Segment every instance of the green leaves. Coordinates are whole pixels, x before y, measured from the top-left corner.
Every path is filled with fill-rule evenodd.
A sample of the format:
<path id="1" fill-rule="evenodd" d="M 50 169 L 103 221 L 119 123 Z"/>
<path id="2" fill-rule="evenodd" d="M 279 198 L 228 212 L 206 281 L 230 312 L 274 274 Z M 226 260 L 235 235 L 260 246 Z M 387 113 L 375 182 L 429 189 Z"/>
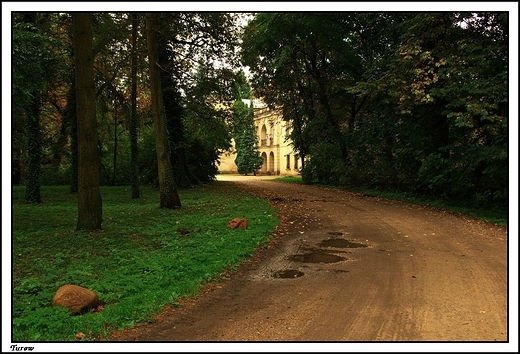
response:
<path id="1" fill-rule="evenodd" d="M 499 181 L 507 180 L 507 170 L 500 157 L 507 148 L 508 101 L 507 97 L 508 15 L 500 13 L 430 13 L 278 13 L 258 14 L 245 30 L 243 58 L 253 74 L 255 90 L 271 105 L 283 107 L 284 119 L 289 120 L 295 128 L 291 134 L 296 150 L 307 159 L 302 173 L 306 180 L 348 186 L 366 185 L 381 188 L 397 188 L 464 199 L 497 197 L 495 204 L 505 203 L 498 196 L 507 195 L 505 183 L 495 184 L 486 176 L 489 171 Z"/>
<path id="2" fill-rule="evenodd" d="M 54 38 L 40 33 L 36 27 L 27 23 L 15 23 L 13 27 L 12 48 L 13 85 L 13 103 L 15 108 L 19 108 L 23 110 L 27 110 L 31 100 L 38 97 L 40 93 L 44 92 L 52 86 L 58 74 L 63 73 L 64 69 L 60 56 L 63 46 L 60 40 Z"/>

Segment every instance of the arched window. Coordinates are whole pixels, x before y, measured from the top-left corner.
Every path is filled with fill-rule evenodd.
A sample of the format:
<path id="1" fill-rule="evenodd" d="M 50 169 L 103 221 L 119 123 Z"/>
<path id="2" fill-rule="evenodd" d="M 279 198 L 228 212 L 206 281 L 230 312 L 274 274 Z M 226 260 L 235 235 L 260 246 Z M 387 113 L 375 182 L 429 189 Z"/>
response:
<path id="1" fill-rule="evenodd" d="M 261 146 L 266 146 L 267 144 L 267 129 L 265 125 L 265 123 L 262 127 L 260 135 L 261 142 Z"/>

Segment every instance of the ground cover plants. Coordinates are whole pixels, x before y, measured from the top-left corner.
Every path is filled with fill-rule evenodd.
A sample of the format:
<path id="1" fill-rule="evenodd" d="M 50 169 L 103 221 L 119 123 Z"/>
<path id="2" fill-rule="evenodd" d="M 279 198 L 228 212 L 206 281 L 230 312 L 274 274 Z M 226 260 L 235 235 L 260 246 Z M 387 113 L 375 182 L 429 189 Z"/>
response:
<path id="1" fill-rule="evenodd" d="M 84 333 L 83 341 L 101 339 L 114 329 L 122 329 L 150 319 L 167 304 L 175 304 L 180 297 L 196 295 L 205 283 L 217 279 L 249 257 L 257 247 L 266 243 L 278 222 L 275 210 L 264 200 L 234 189 L 229 182 L 215 182 L 208 185 L 179 191 L 183 205 L 180 210 L 159 209 L 158 191 L 144 186 L 141 199 L 131 200 L 130 187 L 102 187 L 103 211 L 103 229 L 95 232 L 76 232 L 77 203 L 75 195 L 69 194 L 66 186 L 42 187 L 42 204 L 24 204 L 24 187 L 13 186 L 12 263 L 12 279 L 13 341 L 75 341 L 78 333 Z M 104 304 L 100 311 L 73 316 L 64 308 L 51 306 L 51 300 L 57 288 L 66 284 L 76 284 L 96 292 Z M 249 219 L 249 228 L 244 230 L 226 228 L 227 222 L 236 217 Z"/>

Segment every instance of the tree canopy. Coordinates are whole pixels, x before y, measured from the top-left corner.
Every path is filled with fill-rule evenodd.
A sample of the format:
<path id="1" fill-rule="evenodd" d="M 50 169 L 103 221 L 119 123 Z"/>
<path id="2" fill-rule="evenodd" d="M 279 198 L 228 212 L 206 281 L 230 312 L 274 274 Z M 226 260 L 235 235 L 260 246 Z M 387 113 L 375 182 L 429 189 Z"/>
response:
<path id="1" fill-rule="evenodd" d="M 245 29 L 242 57 L 252 74 L 254 93 L 273 106 L 283 107 L 284 118 L 293 123 L 292 139 L 299 154 L 308 157 L 302 172 L 305 181 L 347 186 L 358 186 L 395 189 L 458 199 L 473 199 L 483 203 L 504 203 L 507 198 L 508 164 L 507 160 L 508 120 L 507 78 L 508 74 L 508 13 L 375 13 L 317 13 L 258 13 Z"/>
<path id="2" fill-rule="evenodd" d="M 239 21 L 242 14 L 219 12 L 165 12 L 155 14 L 160 90 L 163 97 L 169 159 L 176 185 L 184 187 L 213 180 L 218 171 L 219 154 L 231 147 L 231 137 L 241 144 L 233 122 L 241 108 L 231 103 L 242 98 L 260 98 L 272 108 L 280 109 L 292 127 L 290 136 L 301 162 L 303 181 L 345 186 L 396 189 L 413 193 L 504 205 L 508 195 L 508 96 L 509 14 L 505 12 L 326 12 L 255 13 L 243 30 Z M 38 185 L 71 183 L 71 192 L 77 192 L 78 150 L 72 17 L 69 13 L 19 13 L 13 13 L 13 67 L 12 168 L 13 184 L 27 184 L 27 201 L 40 202 Z M 133 184 L 136 197 L 139 183 L 159 186 L 157 148 L 154 129 L 144 13 L 92 13 L 92 44 L 100 178 L 101 185 Z M 251 129 L 243 145 L 254 151 L 254 136 Z M 247 66 L 247 76 L 239 69 Z"/>

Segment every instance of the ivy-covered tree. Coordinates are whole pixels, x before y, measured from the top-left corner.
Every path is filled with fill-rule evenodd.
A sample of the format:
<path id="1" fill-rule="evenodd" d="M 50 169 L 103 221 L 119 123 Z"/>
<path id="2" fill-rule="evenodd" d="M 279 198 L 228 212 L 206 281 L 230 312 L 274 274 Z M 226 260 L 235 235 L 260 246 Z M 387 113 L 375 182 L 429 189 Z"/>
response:
<path id="1" fill-rule="evenodd" d="M 170 159 L 174 174 L 174 178 L 178 187 L 185 187 L 213 180 L 218 170 L 217 166 L 220 152 L 228 148 L 231 140 L 225 124 L 230 115 L 229 111 L 220 107 L 218 103 L 232 101 L 231 85 L 233 77 L 231 70 L 237 63 L 235 51 L 238 37 L 235 15 L 228 13 L 184 13 L 166 13 L 156 14 L 157 37 L 162 90 L 168 139 L 170 150 Z M 153 183 L 156 176 L 149 175 L 148 180 Z M 218 64 L 226 62 L 224 66 Z"/>
<path id="2" fill-rule="evenodd" d="M 156 21 L 155 14 L 151 13 L 147 13 L 146 18 L 147 40 L 152 105 L 156 154 L 157 155 L 158 175 L 160 194 L 160 207 L 170 209 L 180 208 L 182 204 L 176 186 L 172 167 L 170 159 L 170 152 L 166 127 L 163 97 L 160 72 Z"/>
<path id="3" fill-rule="evenodd" d="M 48 92 L 53 86 L 60 71 L 59 60 L 55 49 L 60 47 L 61 43 L 38 28 L 45 19 L 37 13 L 24 13 L 14 15 L 13 38 L 13 101 L 14 127 L 13 152 L 27 151 L 27 171 L 25 200 L 29 203 L 41 203 L 40 185 L 42 150 L 41 114 L 44 103 L 48 97 Z M 14 165 L 15 183 L 20 182 L 23 171 L 23 154 L 19 154 L 12 159 L 18 162 Z M 25 145 L 21 142 L 23 138 L 18 132 L 25 132 Z"/>

